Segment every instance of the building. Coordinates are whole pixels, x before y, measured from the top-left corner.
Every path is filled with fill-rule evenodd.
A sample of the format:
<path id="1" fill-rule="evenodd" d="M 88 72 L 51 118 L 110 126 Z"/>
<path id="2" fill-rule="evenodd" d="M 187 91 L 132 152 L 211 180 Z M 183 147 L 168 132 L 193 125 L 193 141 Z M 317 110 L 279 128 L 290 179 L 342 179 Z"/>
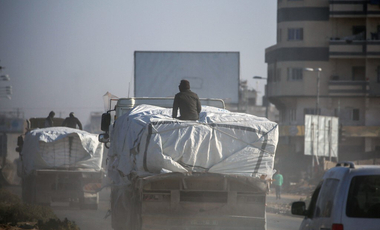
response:
<path id="1" fill-rule="evenodd" d="M 298 169 L 293 173 L 310 171 L 311 156 L 304 156 L 304 120 L 305 114 L 317 114 L 327 116 L 338 116 L 341 129 L 338 155 L 338 159 L 332 161 L 358 160 L 380 158 L 380 1 L 371 0 L 318 0 L 278 0 L 277 21 L 277 43 L 266 49 L 265 58 L 268 68 L 268 85 L 267 92 L 268 100 L 275 105 L 280 112 L 279 122 L 280 128 L 280 141 L 277 152 L 278 167 L 285 173 L 291 173 L 293 169 Z"/>
<path id="2" fill-rule="evenodd" d="M 268 103 L 266 98 L 264 95 L 262 105 L 257 105 L 258 92 L 254 89 L 248 89 L 248 80 L 242 80 L 239 84 L 239 103 L 235 104 L 230 103 L 226 103 L 226 109 L 235 112 L 241 112 L 253 115 L 260 117 L 265 117 L 272 121 L 277 122 L 278 120 L 278 112 L 276 108 L 272 104 Z"/>
<path id="3" fill-rule="evenodd" d="M 25 120 L 22 117 L 23 113 L 17 109 L 17 113 L 0 111 L 0 187 L 5 184 L 17 185 L 20 183 L 20 179 L 17 175 L 17 162 L 19 158 L 19 154 L 16 150 L 18 137 L 24 133 L 26 124 Z"/>

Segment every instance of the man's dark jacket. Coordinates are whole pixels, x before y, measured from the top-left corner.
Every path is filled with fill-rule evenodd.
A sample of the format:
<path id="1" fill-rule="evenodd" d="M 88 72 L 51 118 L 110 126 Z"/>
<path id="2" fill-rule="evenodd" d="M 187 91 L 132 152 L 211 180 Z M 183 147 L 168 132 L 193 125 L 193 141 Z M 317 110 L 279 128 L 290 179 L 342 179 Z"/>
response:
<path id="1" fill-rule="evenodd" d="M 180 110 L 180 114 L 181 116 L 177 119 L 186 120 L 198 120 L 199 118 L 199 114 L 201 110 L 201 104 L 198 95 L 189 89 L 181 91 L 181 92 L 176 94 L 174 99 L 172 116 L 173 118 L 177 118 L 178 107 Z"/>
<path id="2" fill-rule="evenodd" d="M 77 124 L 78 125 L 80 130 L 82 130 L 82 125 L 78 118 L 73 116 L 69 116 L 71 117 L 68 117 L 63 121 L 62 126 L 64 126 L 72 128 L 76 128 Z"/>

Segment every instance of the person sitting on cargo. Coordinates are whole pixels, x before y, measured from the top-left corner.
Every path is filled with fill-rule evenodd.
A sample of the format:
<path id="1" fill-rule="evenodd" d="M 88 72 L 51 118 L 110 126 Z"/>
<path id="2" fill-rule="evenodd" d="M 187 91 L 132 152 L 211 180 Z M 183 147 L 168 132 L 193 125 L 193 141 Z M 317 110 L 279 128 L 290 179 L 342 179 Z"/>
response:
<path id="1" fill-rule="evenodd" d="M 47 127 L 53 127 L 54 124 L 53 119 L 55 115 L 55 112 L 53 111 L 51 111 L 48 116 L 45 120 L 44 125 L 45 129 Z"/>
<path id="2" fill-rule="evenodd" d="M 73 128 L 77 128 L 77 124 L 79 128 L 81 131 L 82 129 L 82 125 L 78 118 L 74 116 L 74 114 L 72 111 L 67 118 L 63 121 L 62 126 Z"/>
<path id="3" fill-rule="evenodd" d="M 179 87 L 180 92 L 176 94 L 174 100 L 173 105 L 172 116 L 173 118 L 177 118 L 181 120 L 198 120 L 199 118 L 199 114 L 201 110 L 201 104 L 198 95 L 190 90 L 190 82 L 186 80 L 181 80 Z M 178 107 L 180 111 L 180 117 L 177 117 Z"/>

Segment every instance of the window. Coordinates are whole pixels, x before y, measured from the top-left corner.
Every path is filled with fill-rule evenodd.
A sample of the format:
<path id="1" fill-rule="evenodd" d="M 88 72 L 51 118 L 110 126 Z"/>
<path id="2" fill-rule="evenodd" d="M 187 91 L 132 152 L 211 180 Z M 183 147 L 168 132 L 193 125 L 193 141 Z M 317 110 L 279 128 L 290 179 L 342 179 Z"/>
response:
<path id="1" fill-rule="evenodd" d="M 268 68 L 268 72 L 267 79 L 268 77 L 268 82 L 273 82 L 274 80 L 274 72 L 273 68 Z"/>
<path id="2" fill-rule="evenodd" d="M 289 109 L 288 112 L 289 117 L 289 121 L 296 121 L 296 109 Z"/>
<path id="3" fill-rule="evenodd" d="M 315 216 L 318 217 L 330 217 L 333 206 L 334 200 L 338 185 L 339 185 L 339 180 L 333 179 L 329 179 L 325 180 L 322 186 L 316 207 L 316 211 Z"/>
<path id="4" fill-rule="evenodd" d="M 303 28 L 289 28 L 288 31 L 288 39 L 289 41 L 296 40 L 303 40 Z"/>
<path id="5" fill-rule="evenodd" d="M 277 31 L 277 41 L 278 43 L 281 42 L 282 38 L 282 33 L 281 35 L 282 31 L 283 30 L 279 29 Z"/>
<path id="6" fill-rule="evenodd" d="M 289 81 L 301 81 L 303 78 L 303 69 L 301 68 L 288 68 L 287 79 Z"/>
<path id="7" fill-rule="evenodd" d="M 286 119 L 286 115 L 285 117 L 286 113 L 286 110 L 279 110 L 279 121 L 283 123 L 285 123 Z"/>
<path id="8" fill-rule="evenodd" d="M 340 117 L 340 110 L 337 108 L 335 108 L 334 111 L 334 116 L 336 117 Z"/>
<path id="9" fill-rule="evenodd" d="M 352 29 L 354 37 L 353 41 L 354 40 L 366 40 L 366 26 L 353 26 Z"/>
<path id="10" fill-rule="evenodd" d="M 281 80 L 281 69 L 279 68 L 277 68 L 276 71 L 274 78 L 274 82 L 280 82 Z"/>
<path id="11" fill-rule="evenodd" d="M 314 213 L 316 205 L 317 199 L 321 189 L 321 183 L 320 183 L 315 190 L 312 195 L 311 200 L 308 207 L 307 212 L 307 216 L 308 218 L 312 218 L 314 217 Z"/>
<path id="12" fill-rule="evenodd" d="M 368 175 L 366 176 L 357 176 L 352 179 L 347 200 L 346 210 L 346 214 L 348 217 L 365 218 L 380 218 L 380 203 L 378 202 L 380 199 L 380 175 Z"/>
<path id="13" fill-rule="evenodd" d="M 352 80 L 355 81 L 365 81 L 365 67 L 363 66 L 357 66 L 352 68 Z"/>
<path id="14" fill-rule="evenodd" d="M 342 121 L 360 121 L 360 109 L 351 108 L 347 107 L 347 108 L 342 109 L 341 108 L 339 112 L 338 109 L 335 109 L 335 116 L 340 117 L 338 118 Z"/>
<path id="15" fill-rule="evenodd" d="M 360 115 L 359 111 L 360 113 L 359 109 L 353 109 L 352 112 L 352 120 L 355 121 L 359 121 L 360 119 Z"/>
<path id="16" fill-rule="evenodd" d="M 253 106 L 257 105 L 256 104 L 256 98 L 254 97 L 249 97 L 248 100 L 248 105 Z"/>
<path id="17" fill-rule="evenodd" d="M 310 114 L 311 115 L 316 115 L 317 113 L 316 114 L 316 109 L 314 108 L 304 108 L 304 115 Z M 319 107 L 318 110 L 319 114 L 318 112 L 319 115 L 321 110 Z"/>

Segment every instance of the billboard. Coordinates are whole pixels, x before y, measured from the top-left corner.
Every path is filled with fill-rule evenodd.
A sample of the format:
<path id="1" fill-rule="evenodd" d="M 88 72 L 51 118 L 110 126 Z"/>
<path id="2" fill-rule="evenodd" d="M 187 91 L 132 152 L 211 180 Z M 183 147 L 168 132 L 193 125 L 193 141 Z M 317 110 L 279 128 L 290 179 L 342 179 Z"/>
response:
<path id="1" fill-rule="evenodd" d="M 24 126 L 25 120 L 20 118 L 14 118 L 0 117 L 0 132 L 5 133 L 22 133 L 26 130 L 24 130 Z"/>
<path id="2" fill-rule="evenodd" d="M 315 115 L 305 115 L 305 132 L 304 155 L 312 155 L 324 157 L 338 157 L 338 149 L 339 127 L 339 118 L 335 117 Z"/>
<path id="3" fill-rule="evenodd" d="M 136 51 L 134 59 L 134 93 L 135 97 L 174 97 L 179 91 L 178 86 L 181 80 L 185 79 L 190 81 L 191 89 L 193 92 L 197 93 L 200 98 L 217 98 L 224 99 L 226 103 L 238 103 L 239 79 L 240 56 L 239 52 L 169 52 L 147 51 Z"/>

